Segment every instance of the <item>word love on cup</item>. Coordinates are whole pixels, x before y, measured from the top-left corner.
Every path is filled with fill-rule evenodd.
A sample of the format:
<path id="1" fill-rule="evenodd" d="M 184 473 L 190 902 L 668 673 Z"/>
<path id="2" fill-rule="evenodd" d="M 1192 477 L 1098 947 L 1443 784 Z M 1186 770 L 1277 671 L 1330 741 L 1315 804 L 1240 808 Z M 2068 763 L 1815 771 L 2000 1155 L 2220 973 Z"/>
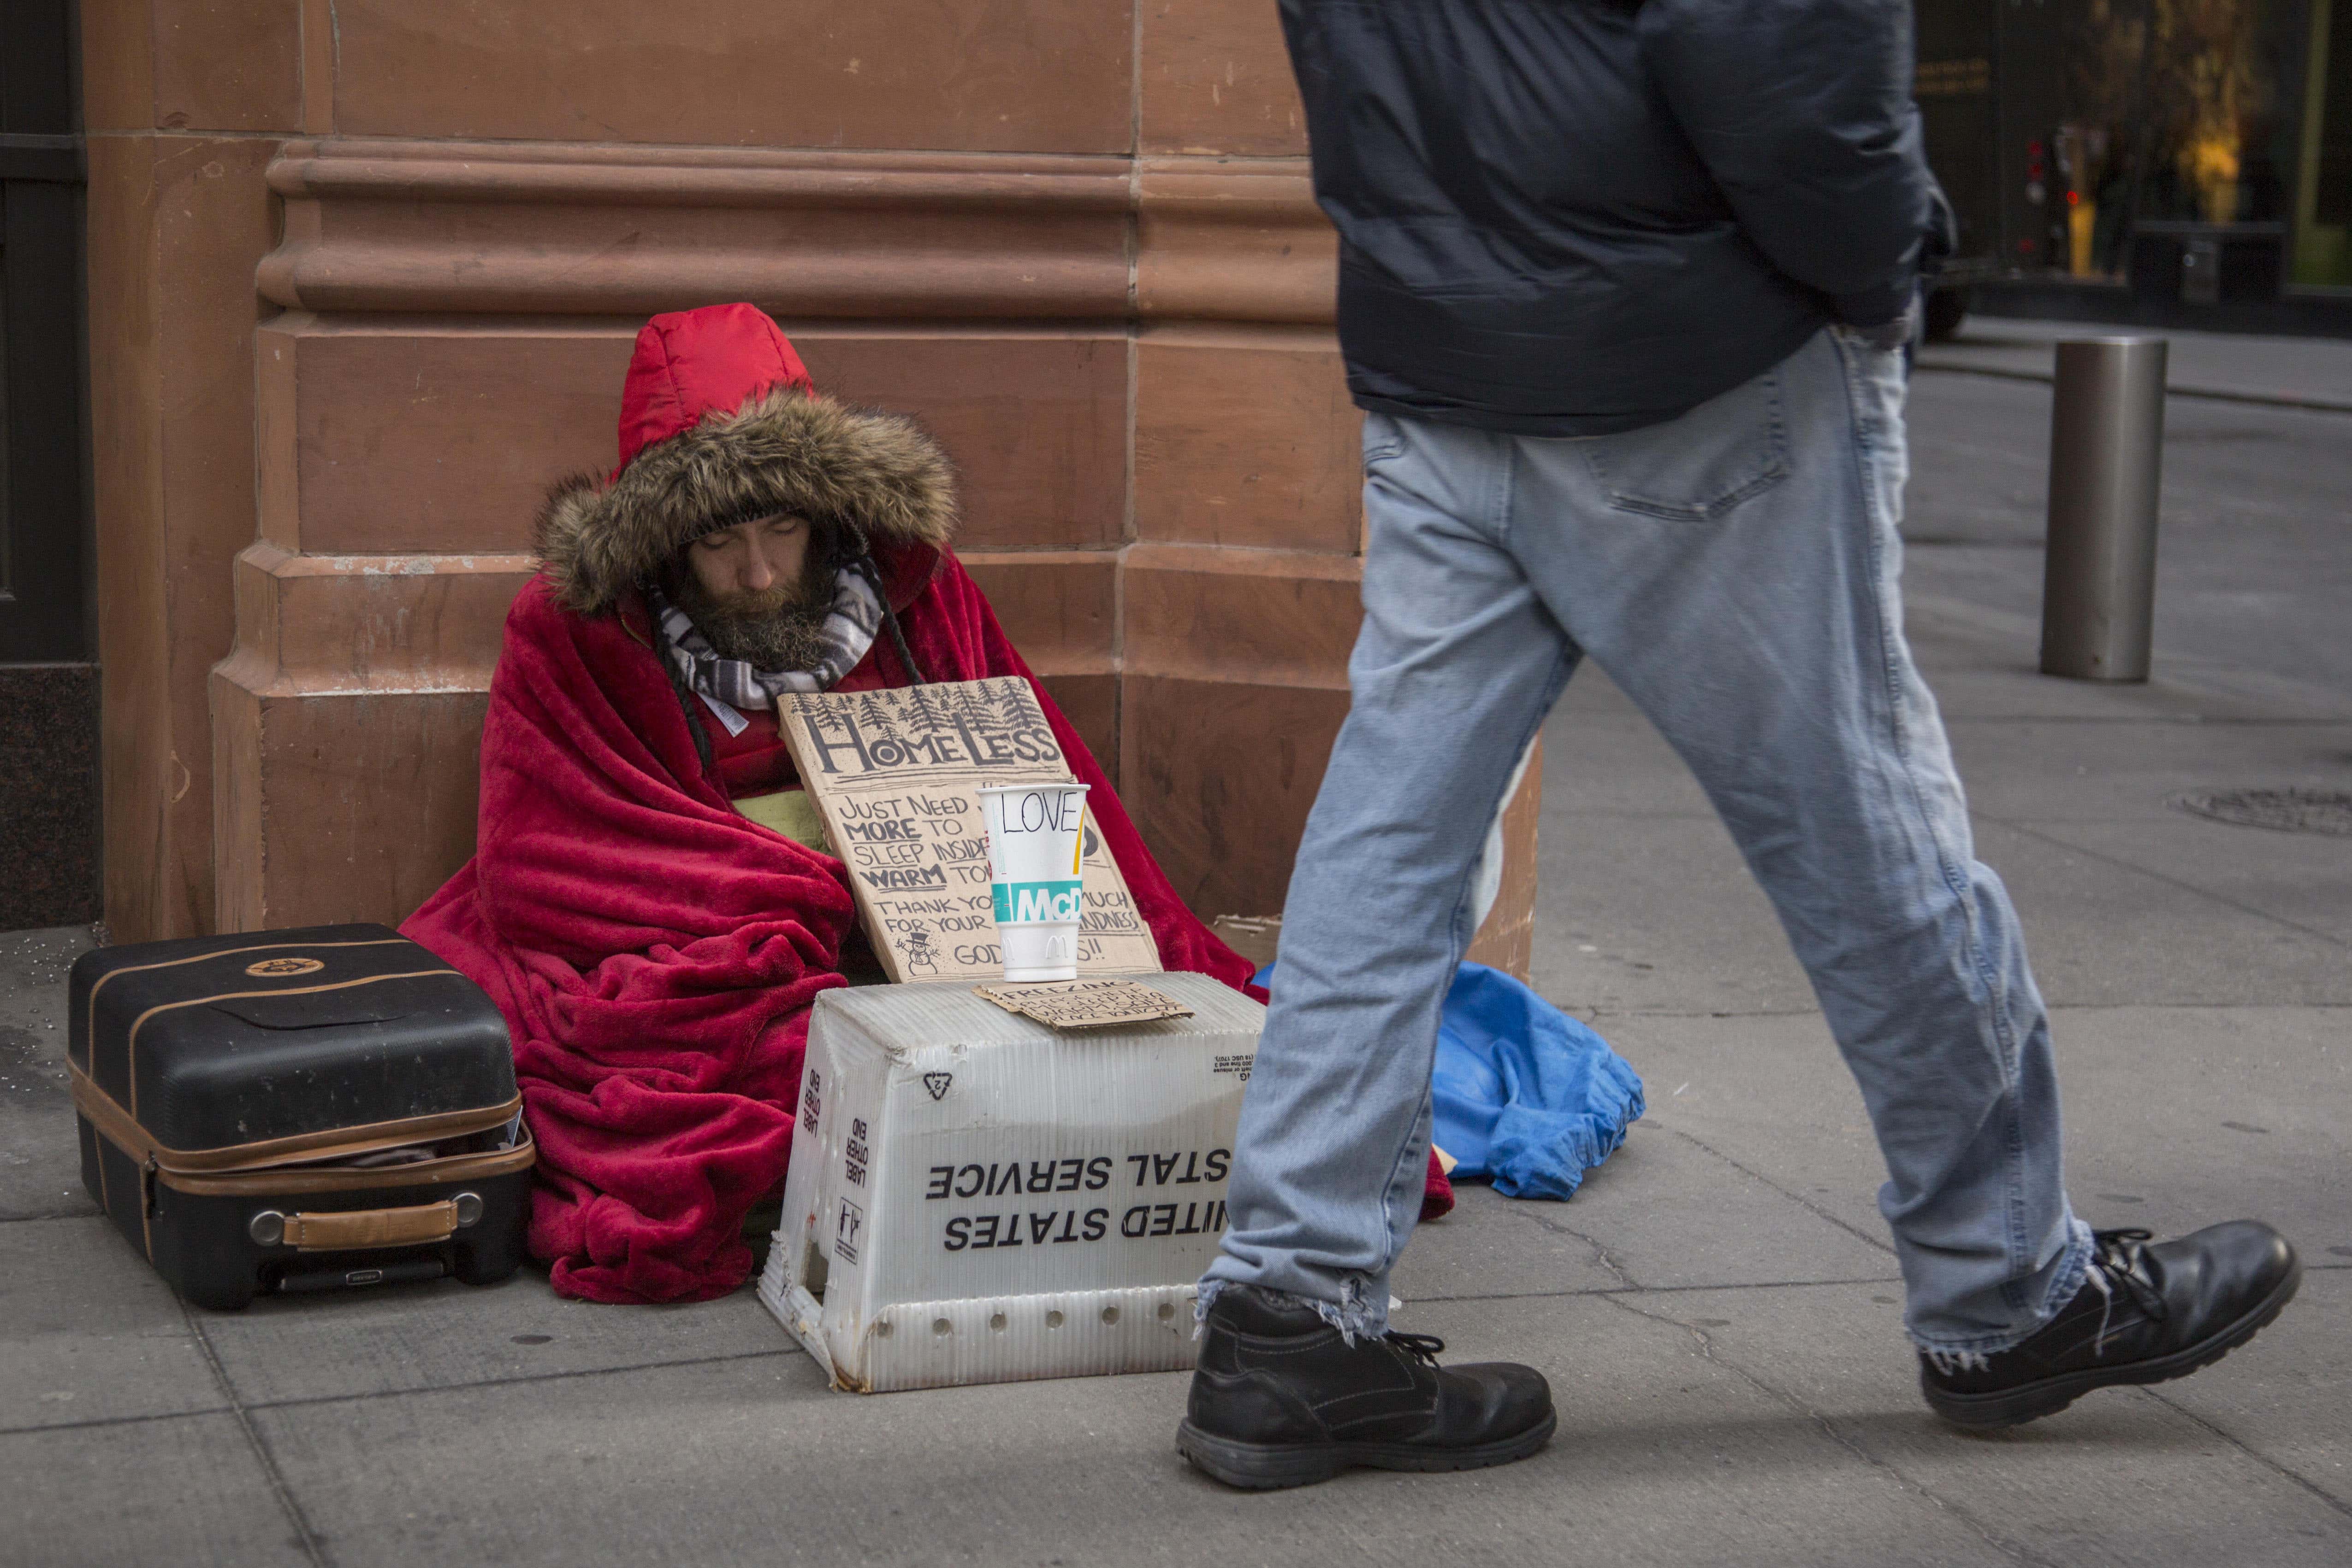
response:
<path id="1" fill-rule="evenodd" d="M 1006 980 L 1019 982 L 1075 979 L 1083 893 L 1080 867 L 1087 785 L 1056 782 L 979 789 L 991 863 L 992 900 Z"/>

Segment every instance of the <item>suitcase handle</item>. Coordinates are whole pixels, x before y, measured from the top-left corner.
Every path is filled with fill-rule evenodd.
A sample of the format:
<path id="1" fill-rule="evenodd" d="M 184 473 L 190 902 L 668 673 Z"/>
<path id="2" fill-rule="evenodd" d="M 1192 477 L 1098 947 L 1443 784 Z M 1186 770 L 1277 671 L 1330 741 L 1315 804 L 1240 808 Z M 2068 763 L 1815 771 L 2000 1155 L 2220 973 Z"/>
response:
<path id="1" fill-rule="evenodd" d="M 436 1203 L 407 1207 L 289 1214 L 268 1209 L 254 1215 L 247 1231 L 256 1243 L 265 1246 L 291 1246 L 302 1251 L 347 1250 L 436 1243 L 448 1239 L 458 1228 L 477 1223 L 484 1210 L 480 1197 L 467 1191 Z"/>

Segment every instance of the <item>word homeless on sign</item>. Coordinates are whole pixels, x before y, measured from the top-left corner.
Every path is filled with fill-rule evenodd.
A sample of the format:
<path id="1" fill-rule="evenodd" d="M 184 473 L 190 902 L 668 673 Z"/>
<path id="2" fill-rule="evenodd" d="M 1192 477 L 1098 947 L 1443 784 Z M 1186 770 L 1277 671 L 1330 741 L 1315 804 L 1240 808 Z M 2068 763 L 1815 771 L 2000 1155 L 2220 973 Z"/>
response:
<path id="1" fill-rule="evenodd" d="M 1057 741 L 1023 682 L 1006 678 L 992 681 L 935 685 L 845 695 L 827 705 L 809 705 L 803 716 L 808 746 L 822 775 L 833 777 L 944 769 L 962 771 L 1057 768 L 1064 762 Z"/>
<path id="2" fill-rule="evenodd" d="M 1000 918 L 1080 923 L 1075 956 L 1082 976 L 1147 972 L 1160 967 L 1156 947 L 1111 853 L 1089 824 L 1078 835 L 1078 864 L 1039 886 L 1023 913 L 1015 897 L 999 906 L 992 880 L 981 809 L 982 791 L 992 786 L 1064 783 L 1069 769 L 1034 693 L 1023 679 L 1001 678 L 853 693 L 787 694 L 779 699 L 780 723 L 803 779 L 824 819 L 830 846 L 849 868 L 866 930 L 891 980 L 1000 980 L 1005 971 L 995 926 Z"/>

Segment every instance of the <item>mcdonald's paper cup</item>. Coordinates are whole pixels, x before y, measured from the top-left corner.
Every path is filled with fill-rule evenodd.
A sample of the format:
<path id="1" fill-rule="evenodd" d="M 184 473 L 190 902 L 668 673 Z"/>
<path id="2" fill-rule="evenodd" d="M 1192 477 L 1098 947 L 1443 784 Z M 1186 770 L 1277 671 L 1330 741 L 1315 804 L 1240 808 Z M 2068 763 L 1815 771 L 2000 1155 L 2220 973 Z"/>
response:
<path id="1" fill-rule="evenodd" d="M 991 864 L 992 902 L 1007 981 L 1075 980 L 1083 897 L 1080 862 L 1087 785 L 1058 782 L 982 788 L 977 792 L 982 800 Z"/>

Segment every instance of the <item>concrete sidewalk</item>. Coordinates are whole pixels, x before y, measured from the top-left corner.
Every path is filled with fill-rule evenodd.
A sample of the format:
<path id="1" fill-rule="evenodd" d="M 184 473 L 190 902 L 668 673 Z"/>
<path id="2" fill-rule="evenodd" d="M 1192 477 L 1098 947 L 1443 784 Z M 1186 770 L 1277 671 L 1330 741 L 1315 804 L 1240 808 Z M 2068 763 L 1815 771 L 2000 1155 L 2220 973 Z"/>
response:
<path id="1" fill-rule="evenodd" d="M 2283 1321 L 2212 1370 L 2154 1392 L 2111 1391 L 2006 1437 L 1958 1436 L 1927 1415 L 1899 1326 L 1899 1284 L 1872 1195 L 1881 1174 L 1858 1103 L 1770 915 L 1680 766 L 1602 679 L 1585 674 L 1551 726 L 1538 982 L 1617 1041 L 1646 1078 L 1653 1113 L 1571 1204 L 1507 1203 L 1481 1189 L 1417 1239 L 1400 1274 L 1401 1327 L 1445 1335 L 1455 1356 L 1528 1359 L 1552 1377 L 1564 1416 L 1555 1445 L 1524 1465 L 1453 1477 L 1353 1476 L 1305 1492 L 1239 1496 L 1190 1473 L 1171 1449 L 1182 1375 L 1090 1379 L 865 1397 L 835 1395 L 748 1294 L 691 1309 L 607 1309 L 557 1301 L 539 1275 L 478 1291 L 451 1283 L 205 1314 L 179 1307 L 80 1194 L 62 1071 L 61 973 L 85 936 L 26 933 L 0 943 L 0 1470 L 12 1525 L 0 1561 L 32 1564 L 566 1563 L 2340 1563 L 2352 1560 L 2352 841 L 2217 825 L 2166 804 L 2200 786 L 2345 783 L 2352 771 L 2352 699 L 2167 669 L 2145 689 L 2044 681 L 2011 619 L 1952 601 L 1914 606 L 1914 633 L 1944 701 L 1977 810 L 1980 849 L 2015 890 L 2057 1021 L 2076 1202 L 2092 1222 L 2172 1231 L 2251 1212 L 2286 1228 L 2312 1271 Z"/>

